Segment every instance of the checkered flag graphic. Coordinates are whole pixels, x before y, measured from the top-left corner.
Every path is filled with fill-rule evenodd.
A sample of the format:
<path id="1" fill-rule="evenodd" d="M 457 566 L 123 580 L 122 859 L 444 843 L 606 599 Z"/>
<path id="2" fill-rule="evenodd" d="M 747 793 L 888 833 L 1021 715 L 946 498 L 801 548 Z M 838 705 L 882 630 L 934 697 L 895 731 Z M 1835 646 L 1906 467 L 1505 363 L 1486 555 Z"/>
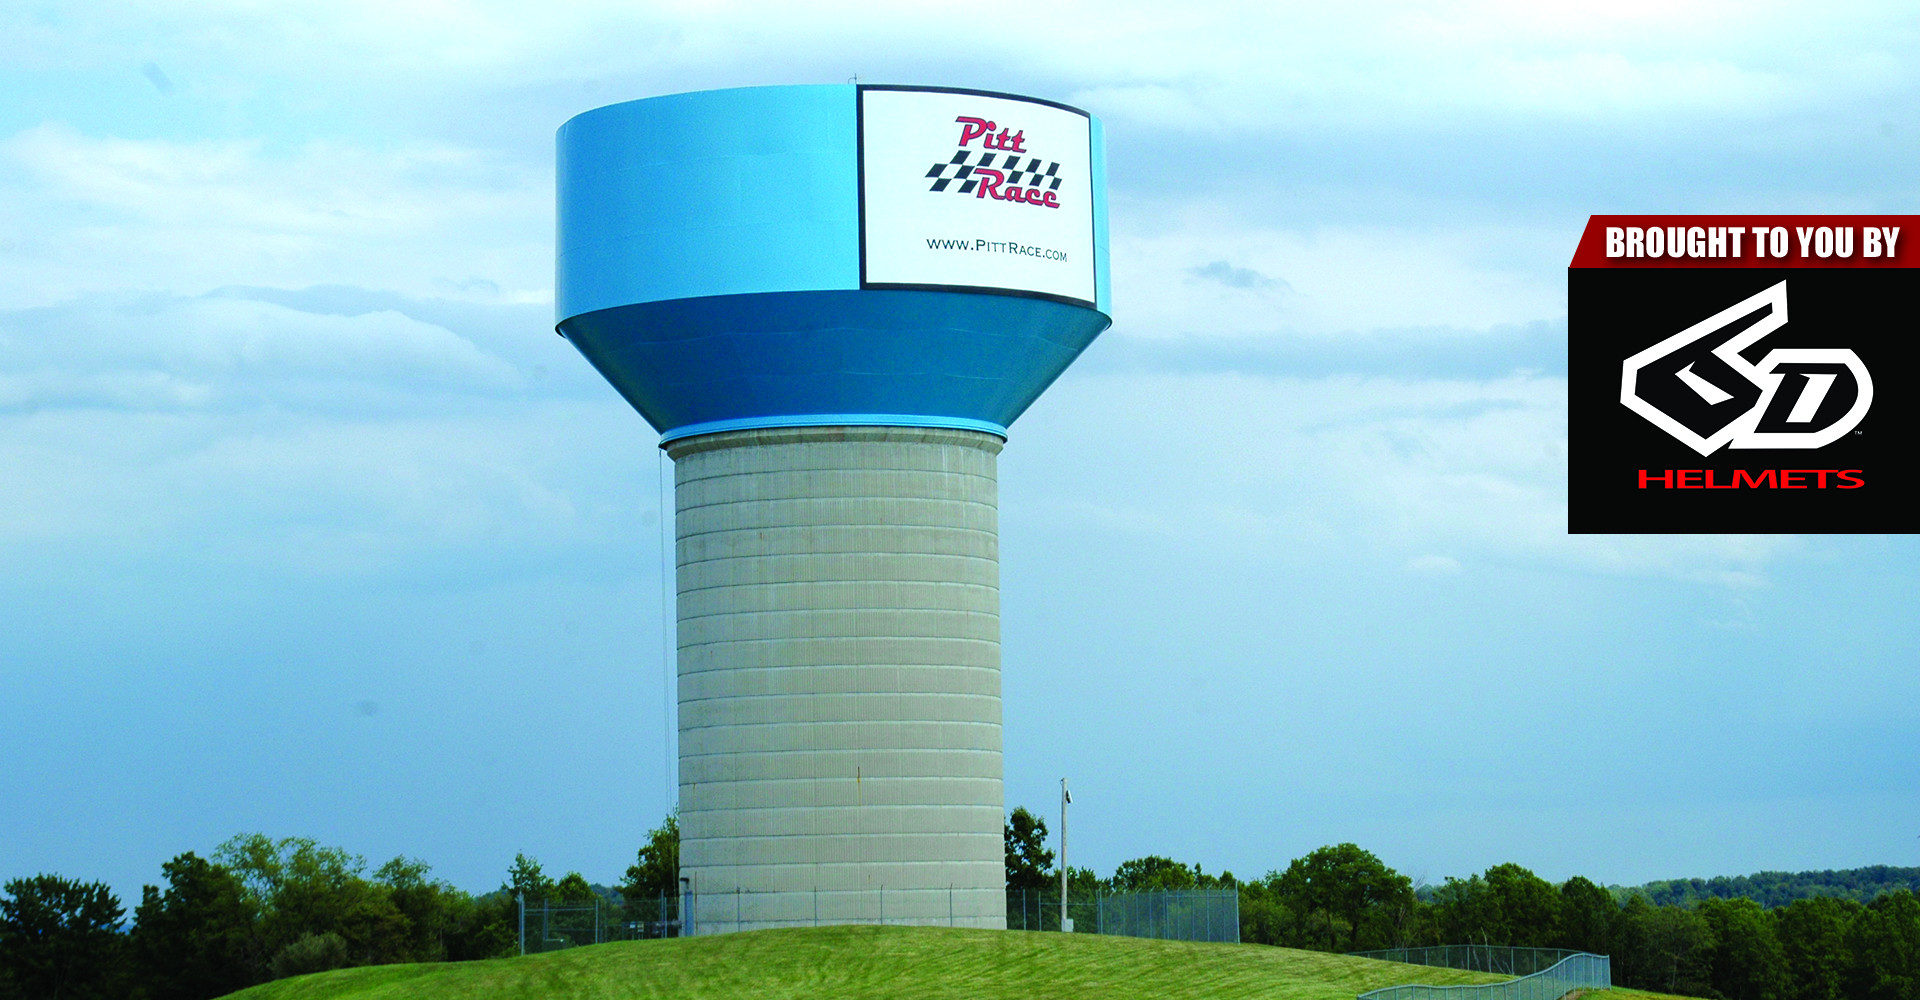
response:
<path id="1" fill-rule="evenodd" d="M 951 160 L 933 165 L 924 176 L 933 181 L 929 189 L 933 192 L 943 191 L 956 181 L 960 182 L 957 193 L 971 194 L 979 181 L 970 176 L 975 169 L 995 168 L 995 161 L 1002 153 L 979 151 L 980 162 L 969 164 L 969 159 L 976 154 L 972 151 L 962 150 L 955 153 Z M 1044 187 L 1048 190 L 1058 190 L 1062 179 L 1057 174 L 1060 164 L 1056 161 L 1047 162 L 1043 172 L 1039 158 L 1030 158 L 1022 168 L 1020 155 L 1008 155 L 1000 161 L 998 168 L 1006 175 L 1005 183 L 1011 186 Z"/>

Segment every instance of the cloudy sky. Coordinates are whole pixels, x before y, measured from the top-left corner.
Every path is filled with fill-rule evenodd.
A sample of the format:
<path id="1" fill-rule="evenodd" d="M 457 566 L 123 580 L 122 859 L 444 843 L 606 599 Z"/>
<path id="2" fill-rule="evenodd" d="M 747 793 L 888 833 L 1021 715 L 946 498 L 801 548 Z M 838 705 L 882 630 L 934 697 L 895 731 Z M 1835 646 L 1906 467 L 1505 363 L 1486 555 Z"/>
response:
<path id="1" fill-rule="evenodd" d="M 1054 809 L 1061 774 L 1076 788 L 1071 862 L 1101 869 L 1150 852 L 1254 876 L 1324 844 L 1352 840 L 1429 883 L 1514 860 L 1548 877 L 1631 883 L 1666 877 L 1920 862 L 1920 676 L 1914 608 L 1920 549 L 1904 536 L 1567 536 L 1564 269 L 1589 213 L 1912 212 L 1920 202 L 1920 23 L 1908 3 L 1473 2 L 1299 5 L 937 4 L 593 3 L 534 15 L 524 3 L 18 2 L 0 8 L 0 878 L 48 871 L 109 882 L 131 903 L 168 857 L 250 831 L 313 837 L 381 860 L 405 852 L 465 889 L 494 888 L 516 851 L 612 883 L 671 805 L 660 510 L 664 466 L 652 433 L 551 329 L 553 130 L 575 112 L 620 100 L 712 87 L 861 80 L 987 88 L 1066 100 L 1104 118 L 1110 142 L 1115 325 L 1016 426 L 1001 465 L 1007 803 Z"/>

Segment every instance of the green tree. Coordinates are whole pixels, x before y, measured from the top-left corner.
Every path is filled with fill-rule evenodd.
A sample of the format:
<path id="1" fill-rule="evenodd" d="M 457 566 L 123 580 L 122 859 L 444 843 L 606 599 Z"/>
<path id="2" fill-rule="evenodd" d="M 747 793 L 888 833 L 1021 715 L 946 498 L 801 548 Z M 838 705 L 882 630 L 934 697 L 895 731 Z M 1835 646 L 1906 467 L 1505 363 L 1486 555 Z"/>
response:
<path id="1" fill-rule="evenodd" d="M 1015 807 L 1003 827 L 1005 856 L 1006 888 L 1011 892 L 1036 892 L 1044 890 L 1058 876 L 1051 871 L 1056 854 L 1045 847 L 1048 832 L 1045 821 L 1022 807 Z"/>
<path id="2" fill-rule="evenodd" d="M 1262 879 L 1242 884 L 1240 890 L 1241 940 L 1245 942 L 1292 947 L 1312 947 L 1316 944 L 1307 928 L 1302 925 L 1300 916 L 1296 909 L 1288 904 L 1279 887 L 1282 876 L 1279 871 L 1269 871 Z"/>
<path id="3" fill-rule="evenodd" d="M 529 903 L 537 903 L 548 898 L 554 891 L 554 882 L 544 875 L 538 861 L 518 852 L 501 889 L 511 897 L 517 897 Z"/>
<path id="4" fill-rule="evenodd" d="M 1491 943 L 1492 924 L 1497 921 L 1497 913 L 1493 903 L 1490 888 L 1479 874 L 1463 879 L 1448 876 L 1433 892 L 1432 923 L 1436 944 Z"/>
<path id="5" fill-rule="evenodd" d="M 1614 981 L 1619 985 L 1635 988 L 1647 988 L 1654 982 L 1651 934 L 1651 911 L 1655 908 L 1643 893 L 1635 892 L 1627 897 L 1610 925 L 1609 936 Z"/>
<path id="6" fill-rule="evenodd" d="M 1610 954 L 1609 931 L 1619 908 L 1605 889 L 1583 877 L 1575 876 L 1560 886 L 1560 923 L 1556 946 L 1597 954 Z"/>
<path id="7" fill-rule="evenodd" d="M 8 881 L 0 898 L 0 970 L 7 970 L 13 997 L 36 1000 L 106 1000 L 124 995 L 124 940 L 118 929 L 125 911 L 113 893 L 103 883 L 84 883 L 49 874 Z"/>
<path id="8" fill-rule="evenodd" d="M 1131 859 L 1120 864 L 1110 882 L 1111 889 L 1118 892 L 1182 890 L 1196 888 L 1198 880 L 1195 869 L 1166 857 L 1151 855 L 1141 858 Z"/>
<path id="9" fill-rule="evenodd" d="M 649 832 L 647 843 L 639 848 L 636 863 L 628 867 L 618 891 L 630 906 L 637 901 L 644 901 L 651 906 L 662 898 L 675 898 L 679 893 L 679 833 L 676 814 L 669 814 L 660 826 Z"/>
<path id="10" fill-rule="evenodd" d="M 519 939 L 517 926 L 523 906 L 540 906 L 555 894 L 555 882 L 545 875 L 538 861 L 522 853 L 517 853 L 499 893 L 505 899 L 504 918 L 511 939 L 517 947 Z"/>
<path id="11" fill-rule="evenodd" d="M 1092 897 L 1105 888 L 1104 883 L 1091 868 L 1068 866 L 1068 886 L 1070 894 L 1075 899 Z"/>
<path id="12" fill-rule="evenodd" d="M 1320 926 L 1325 950 L 1336 950 L 1337 927 L 1343 923 L 1347 933 L 1346 950 L 1359 950 L 1363 936 L 1371 934 L 1376 940 L 1403 930 L 1415 903 L 1410 879 L 1395 872 L 1374 855 L 1349 842 L 1317 849 L 1294 861 L 1279 877 L 1277 888 L 1281 897 L 1295 910 L 1302 924 L 1316 923 Z"/>
<path id="13" fill-rule="evenodd" d="M 1849 961 L 1846 939 L 1848 926 L 1864 906 L 1852 900 L 1829 897 L 1799 898 L 1773 912 L 1789 979 L 1786 994 L 1799 1000 L 1843 1000 L 1844 978 Z"/>
<path id="14" fill-rule="evenodd" d="M 1488 894 L 1488 915 L 1482 939 L 1485 943 L 1535 947 L 1548 946 L 1559 936 L 1560 895 L 1552 885 L 1518 864 L 1506 863 L 1489 868 L 1484 876 Z"/>
<path id="15" fill-rule="evenodd" d="M 577 872 L 569 872 L 555 884 L 549 903 L 556 906 L 589 906 L 594 904 L 597 894 L 584 877 Z"/>
<path id="16" fill-rule="evenodd" d="M 618 890 L 621 896 L 623 916 L 628 923 L 643 928 L 648 936 L 665 933 L 664 925 L 678 913 L 681 888 L 679 881 L 679 833 L 676 814 L 669 813 L 660 826 L 650 831 L 647 842 L 639 848 L 636 863 L 628 867 Z"/>
<path id="17" fill-rule="evenodd" d="M 349 943 L 339 934 L 331 932 L 303 934 L 278 952 L 270 962 L 269 973 L 276 979 L 309 974 L 353 966 Z"/>
<path id="18" fill-rule="evenodd" d="M 145 885 L 130 940 L 139 977 L 150 1000 L 201 1000 L 224 995 L 265 980 L 264 962 L 258 939 L 260 913 L 247 897 L 239 879 L 227 869 L 187 851 L 161 866 L 167 882 L 165 890 Z"/>
<path id="19" fill-rule="evenodd" d="M 394 904 L 386 888 L 364 879 L 365 859 L 338 848 L 322 846 L 312 839 L 295 837 L 275 841 L 253 833 L 231 839 L 216 850 L 215 860 L 233 871 L 262 912 L 263 937 L 268 954 L 276 955 L 302 938 L 334 933 L 347 942 L 347 959 L 353 966 L 403 960 L 408 952 L 409 923 Z"/>
<path id="20" fill-rule="evenodd" d="M 1230 871 L 1223 871 L 1218 875 L 1212 875 L 1205 873 L 1201 865 L 1195 864 L 1192 869 L 1194 877 L 1194 888 L 1201 889 L 1224 889 L 1237 888 L 1239 884 Z"/>
<path id="21" fill-rule="evenodd" d="M 1551 946 L 1564 936 L 1560 927 L 1562 893 L 1524 867 L 1510 863 L 1493 866 L 1484 873 L 1465 880 L 1450 878 L 1434 892 L 1435 920 L 1443 943 L 1482 944 L 1534 947 Z"/>
<path id="22" fill-rule="evenodd" d="M 1668 880 L 1649 883 L 1639 889 L 1657 905 L 1685 905 L 1707 898 L 1750 898 L 1772 911 L 1797 899 L 1831 897 L 1866 903 L 1887 892 L 1911 889 L 1920 885 L 1920 867 L 1870 866 L 1839 871 L 1763 872 L 1745 876 Z"/>
<path id="23" fill-rule="evenodd" d="M 404 951 L 393 960 L 415 962 L 434 962 L 448 960 L 450 948 L 450 939 L 459 933 L 461 916 L 471 909 L 471 898 L 464 892 L 430 877 L 430 866 L 417 859 L 396 857 L 376 871 L 373 883 L 384 889 L 387 899 L 405 921 L 405 932 L 399 947 Z"/>
<path id="24" fill-rule="evenodd" d="M 1913 1000 L 1920 997 L 1920 900 L 1912 892 L 1900 891 L 1885 894 L 1876 899 L 1854 918 L 1845 937 L 1850 958 L 1845 981 L 1845 995 L 1858 1000 Z"/>
<path id="25" fill-rule="evenodd" d="M 1774 1000 L 1782 995 L 1786 984 L 1786 964 L 1773 917 L 1753 900 L 1711 898 L 1702 901 L 1696 909 L 1711 930 L 1714 943 L 1709 960 L 1711 985 L 1728 1000 Z"/>
<path id="26" fill-rule="evenodd" d="M 471 897 L 463 893 L 448 900 L 449 924 L 444 937 L 447 961 L 462 961 L 510 956 L 518 953 L 518 909 L 515 900 L 504 892 L 494 892 L 478 898 Z"/>
<path id="27" fill-rule="evenodd" d="M 1641 969 L 1642 980 L 1634 985 L 1663 992 L 1697 996 L 1708 996 L 1711 990 L 1710 963 L 1715 942 L 1709 925 L 1697 911 L 1677 906 L 1644 907 L 1640 915 L 1640 934 L 1644 951 Z"/>

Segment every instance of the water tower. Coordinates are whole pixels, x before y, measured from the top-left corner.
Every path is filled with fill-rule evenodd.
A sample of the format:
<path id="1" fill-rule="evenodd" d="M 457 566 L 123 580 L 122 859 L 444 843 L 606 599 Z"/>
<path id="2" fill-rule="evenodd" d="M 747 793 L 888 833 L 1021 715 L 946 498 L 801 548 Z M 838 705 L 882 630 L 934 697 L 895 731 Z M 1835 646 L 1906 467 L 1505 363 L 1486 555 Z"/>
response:
<path id="1" fill-rule="evenodd" d="M 1070 106 L 1011 95 L 944 88 L 850 85 L 750 88 L 674 95 L 601 107 L 568 120 L 558 134 L 557 328 L 660 433 L 675 470 L 681 872 L 695 934 L 813 923 L 902 923 L 1004 927 L 1003 822 L 996 460 L 1010 425 L 1109 323 L 1103 141 L 1100 122 Z"/>

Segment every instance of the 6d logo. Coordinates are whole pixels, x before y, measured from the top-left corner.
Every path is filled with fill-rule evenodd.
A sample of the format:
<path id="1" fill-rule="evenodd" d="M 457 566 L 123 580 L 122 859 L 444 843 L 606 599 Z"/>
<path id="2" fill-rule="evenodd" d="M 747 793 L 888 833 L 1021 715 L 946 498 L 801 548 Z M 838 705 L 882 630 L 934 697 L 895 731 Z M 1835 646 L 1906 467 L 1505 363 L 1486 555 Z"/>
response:
<path id="1" fill-rule="evenodd" d="M 1872 380 L 1855 352 L 1848 349 L 1772 349 L 1757 364 L 1748 362 L 1741 353 L 1788 323 L 1787 282 L 1782 281 L 1625 360 L 1620 402 L 1705 457 L 1727 445 L 1738 449 L 1815 449 L 1831 443 L 1861 423 L 1872 402 Z"/>

